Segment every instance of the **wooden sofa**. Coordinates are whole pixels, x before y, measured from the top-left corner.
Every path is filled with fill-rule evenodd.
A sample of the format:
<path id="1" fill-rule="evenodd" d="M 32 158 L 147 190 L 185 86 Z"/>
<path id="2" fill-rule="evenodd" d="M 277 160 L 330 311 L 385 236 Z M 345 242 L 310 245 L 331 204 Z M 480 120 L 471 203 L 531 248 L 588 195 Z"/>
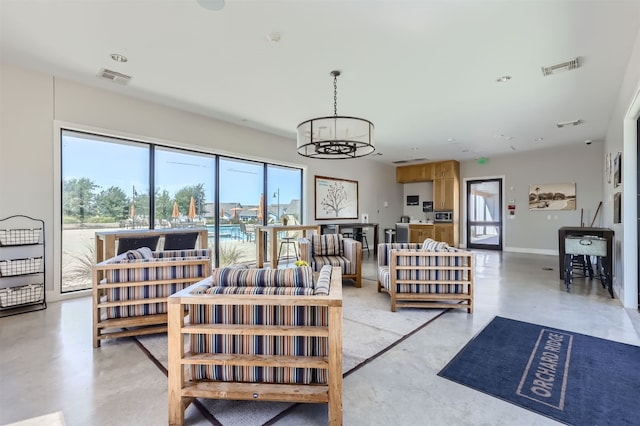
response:
<path id="1" fill-rule="evenodd" d="M 207 249 L 177 250 L 152 252 L 147 248 L 132 250 L 93 265 L 93 347 L 99 347 L 102 339 L 167 332 L 167 297 L 175 292 L 203 279 L 211 274 L 211 251 Z"/>
<path id="2" fill-rule="evenodd" d="M 386 292 L 390 295 L 391 311 L 395 312 L 398 307 L 441 308 L 466 308 L 468 313 L 473 313 L 474 259 L 473 253 L 449 246 L 445 243 L 428 239 L 423 243 L 382 243 L 378 245 L 378 292 Z"/>
<path id="3" fill-rule="evenodd" d="M 327 266 L 316 275 L 309 266 L 299 268 L 277 269 L 242 269 L 224 268 L 214 269 L 212 276 L 169 297 L 168 364 L 169 425 L 183 425 L 185 409 L 194 398 L 273 401 L 282 401 L 294 403 L 327 403 L 329 424 L 342 425 L 342 290 L 340 269 Z M 186 308 L 190 314 L 186 318 L 182 314 Z"/>
<path id="4" fill-rule="evenodd" d="M 342 276 L 343 279 L 351 279 L 355 282 L 355 286 L 361 288 L 362 272 L 362 243 L 352 238 L 346 238 L 339 234 L 313 234 L 299 239 L 300 255 L 301 260 L 306 261 L 315 271 L 319 271 L 325 265 L 337 266 L 341 268 Z"/>

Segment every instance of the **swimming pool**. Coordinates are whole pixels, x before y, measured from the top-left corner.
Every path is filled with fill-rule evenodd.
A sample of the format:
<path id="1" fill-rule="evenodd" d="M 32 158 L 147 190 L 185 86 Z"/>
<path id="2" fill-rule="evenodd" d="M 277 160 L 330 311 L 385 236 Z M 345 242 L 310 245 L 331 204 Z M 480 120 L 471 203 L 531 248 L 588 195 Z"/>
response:
<path id="1" fill-rule="evenodd" d="M 243 240 L 245 236 L 241 228 L 241 224 L 225 224 L 219 226 L 219 240 L 224 241 Z M 206 225 L 208 232 L 209 243 L 213 242 L 215 238 L 215 225 Z"/>

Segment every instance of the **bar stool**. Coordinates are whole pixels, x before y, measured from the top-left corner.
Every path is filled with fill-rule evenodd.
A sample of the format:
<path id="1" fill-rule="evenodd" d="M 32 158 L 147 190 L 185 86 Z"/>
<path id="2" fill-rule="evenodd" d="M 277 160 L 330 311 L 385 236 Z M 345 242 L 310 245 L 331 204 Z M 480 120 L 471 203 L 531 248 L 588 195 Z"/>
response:
<path id="1" fill-rule="evenodd" d="M 289 254 L 289 250 L 291 245 L 293 246 L 293 250 L 295 254 L 295 259 L 299 261 L 299 257 L 295 240 L 295 237 L 285 235 L 285 236 L 281 237 L 281 241 L 279 249 L 277 263 L 279 263 L 282 257 L 282 253 L 284 246 L 286 246 L 286 250 L 285 254 L 284 259 L 290 259 Z"/>
<path id="2" fill-rule="evenodd" d="M 366 250 L 368 255 L 370 255 L 370 251 L 369 249 L 368 242 L 366 234 L 364 234 L 362 229 L 360 227 L 355 234 L 355 239 L 361 242 L 362 244 L 362 251 Z"/>

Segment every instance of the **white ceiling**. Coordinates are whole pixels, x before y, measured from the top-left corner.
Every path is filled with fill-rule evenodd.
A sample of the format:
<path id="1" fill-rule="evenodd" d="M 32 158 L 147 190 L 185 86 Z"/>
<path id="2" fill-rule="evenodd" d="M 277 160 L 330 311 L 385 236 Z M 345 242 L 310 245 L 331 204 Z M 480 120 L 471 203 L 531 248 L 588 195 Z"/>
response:
<path id="1" fill-rule="evenodd" d="M 162 103 L 295 139 L 295 126 L 311 117 L 333 115 L 333 81 L 329 74 L 334 68 L 343 71 L 338 80 L 338 114 L 369 118 L 376 126 L 377 160 L 387 162 L 417 158 L 462 160 L 494 156 L 559 145 L 584 144 L 586 139 L 602 142 L 640 22 L 640 1 L 518 0 L 490 1 L 432 1 L 228 0 L 221 11 L 206 10 L 193 0 L 0 0 L 0 57 L 3 62 L 24 66 L 87 84 Z M 575 70 L 544 77 L 540 68 L 577 58 L 582 65 Z M 122 86 L 95 77 L 103 67 L 132 76 L 128 85 Z M 557 128 L 556 123 L 580 119 L 583 125 Z M 111 53 L 121 53 L 130 60 L 118 64 L 110 59 Z M 282 36 L 279 42 L 269 41 L 267 36 L 276 31 Z M 504 74 L 513 77 L 506 84 L 495 81 Z"/>

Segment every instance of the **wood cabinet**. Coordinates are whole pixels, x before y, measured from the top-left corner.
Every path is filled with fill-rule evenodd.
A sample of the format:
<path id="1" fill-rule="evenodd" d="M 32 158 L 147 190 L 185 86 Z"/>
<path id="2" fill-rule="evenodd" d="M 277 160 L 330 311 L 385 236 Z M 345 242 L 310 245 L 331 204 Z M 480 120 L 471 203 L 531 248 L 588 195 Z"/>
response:
<path id="1" fill-rule="evenodd" d="M 434 239 L 434 225 L 418 224 L 409 224 L 409 243 L 422 243 L 425 239 L 429 238 Z"/>
<path id="2" fill-rule="evenodd" d="M 397 183 L 405 183 L 416 182 L 429 181 L 433 180 L 433 167 L 431 163 L 426 163 L 424 164 L 411 165 L 405 166 L 401 166 L 396 168 L 396 179 Z"/>
<path id="3" fill-rule="evenodd" d="M 459 162 L 454 160 L 445 160 L 447 161 L 400 166 L 396 168 L 396 179 L 398 183 L 425 182 L 433 182 L 433 191 L 434 211 L 453 211 L 453 223 L 437 224 L 431 228 L 430 235 L 423 230 L 422 232 L 409 230 L 409 242 L 421 242 L 428 238 L 446 242 L 452 246 L 458 246 L 460 197 L 460 184 L 459 180 L 460 168 Z"/>
<path id="4" fill-rule="evenodd" d="M 455 186 L 455 179 L 451 178 L 446 178 L 442 179 L 435 179 L 433 182 L 434 210 L 455 210 L 456 206 L 456 198 L 458 194 L 457 188 Z"/>
<path id="5" fill-rule="evenodd" d="M 457 177 L 459 168 L 459 162 L 452 160 L 444 161 L 436 163 L 433 163 L 434 173 L 434 179 L 449 178 L 453 178 Z"/>
<path id="6" fill-rule="evenodd" d="M 434 240 L 447 242 L 451 246 L 457 246 L 457 239 L 455 238 L 454 227 L 454 223 L 448 223 L 444 224 L 434 224 Z"/>

